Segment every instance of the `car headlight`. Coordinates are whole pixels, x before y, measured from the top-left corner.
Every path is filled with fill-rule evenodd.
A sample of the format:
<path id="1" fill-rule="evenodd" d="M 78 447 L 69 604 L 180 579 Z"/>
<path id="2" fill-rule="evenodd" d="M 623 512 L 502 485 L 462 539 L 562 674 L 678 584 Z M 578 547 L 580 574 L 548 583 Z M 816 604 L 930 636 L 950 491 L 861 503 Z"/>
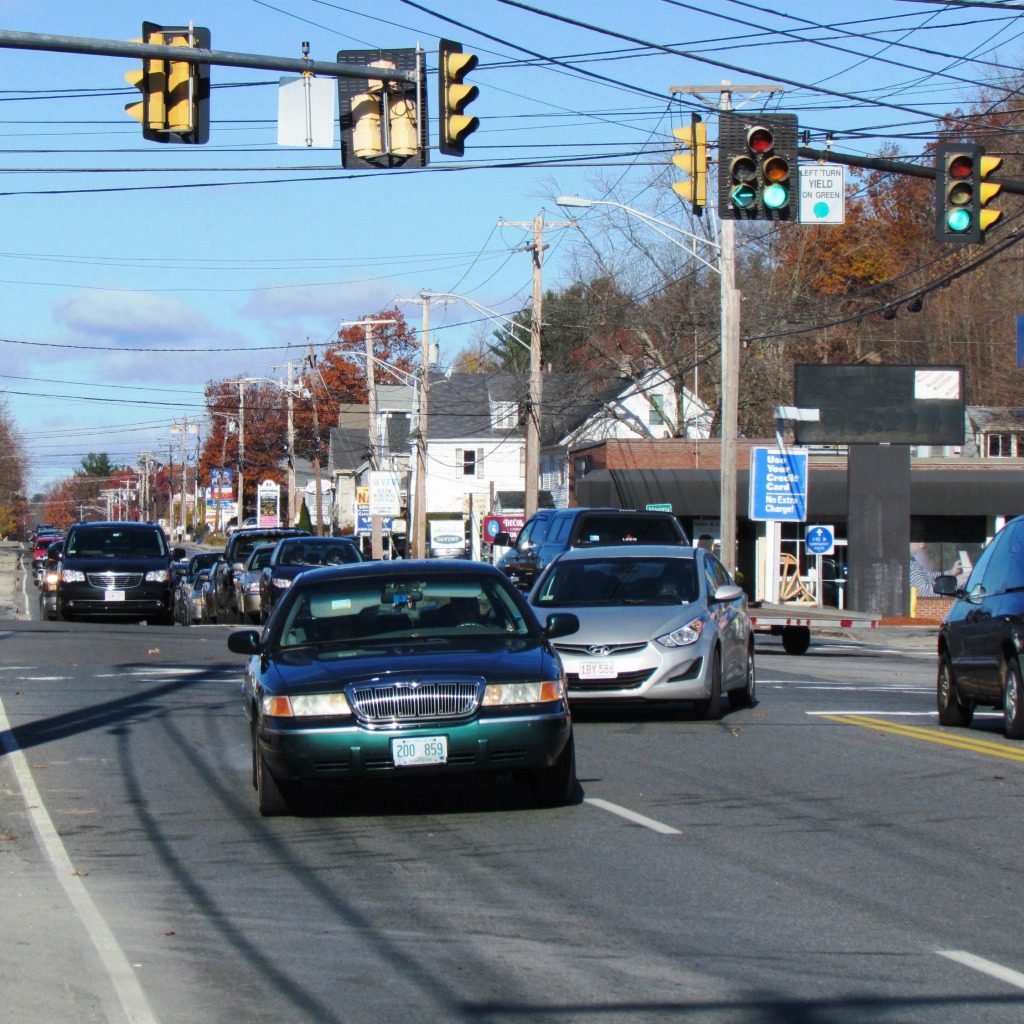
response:
<path id="1" fill-rule="evenodd" d="M 706 622 L 705 618 L 698 618 L 668 633 L 656 638 L 656 642 L 663 646 L 671 648 L 692 645 L 699 640 Z"/>
<path id="2" fill-rule="evenodd" d="M 170 578 L 170 574 L 169 570 L 164 569 L 162 570 L 152 570 L 146 573 L 144 578 L 146 582 L 165 582 Z"/>
<path id="3" fill-rule="evenodd" d="M 287 578 L 278 578 L 276 577 L 271 580 L 272 585 L 281 589 L 286 589 L 290 587 L 292 583 L 292 580 Z"/>
<path id="4" fill-rule="evenodd" d="M 61 571 L 61 578 L 62 582 L 67 583 L 85 582 L 85 573 L 79 570 L 65 569 Z"/>
<path id="5" fill-rule="evenodd" d="M 482 704 L 486 707 L 532 704 L 562 700 L 565 692 L 562 679 L 548 681 L 490 684 L 486 686 Z"/>
<path id="6" fill-rule="evenodd" d="M 60 576 L 59 572 L 51 571 L 45 574 L 45 583 L 48 588 L 53 588 L 57 586 Z"/>
<path id="7" fill-rule="evenodd" d="M 281 696 L 264 696 L 262 700 L 263 714 L 273 717 L 306 717 L 351 716 L 352 712 L 345 693 L 331 693 L 297 695 L 293 697 Z"/>
<path id="8" fill-rule="evenodd" d="M 259 593 L 260 589 L 259 581 L 251 581 L 245 585 L 244 589 L 246 593 L 254 594 L 255 593 Z"/>

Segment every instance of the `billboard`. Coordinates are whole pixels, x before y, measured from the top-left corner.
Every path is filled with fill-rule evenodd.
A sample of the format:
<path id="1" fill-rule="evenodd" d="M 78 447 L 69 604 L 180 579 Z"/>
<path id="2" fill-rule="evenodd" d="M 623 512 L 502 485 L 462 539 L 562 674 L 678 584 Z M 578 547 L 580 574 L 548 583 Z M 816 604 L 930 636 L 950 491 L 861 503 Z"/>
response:
<path id="1" fill-rule="evenodd" d="M 815 422 L 799 421 L 794 423 L 796 443 L 800 445 L 821 444 L 882 444 L 957 446 L 964 444 L 964 368 L 959 366 L 797 364 L 794 369 L 794 404 L 801 409 L 818 409 L 820 418 Z"/>

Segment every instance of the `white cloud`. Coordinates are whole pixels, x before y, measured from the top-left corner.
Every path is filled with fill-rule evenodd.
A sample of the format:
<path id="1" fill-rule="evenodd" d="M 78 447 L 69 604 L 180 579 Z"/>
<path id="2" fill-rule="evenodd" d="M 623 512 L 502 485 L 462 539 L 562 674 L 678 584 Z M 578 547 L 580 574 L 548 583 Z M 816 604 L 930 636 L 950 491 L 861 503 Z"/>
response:
<path id="1" fill-rule="evenodd" d="M 141 344 L 154 345 L 182 342 L 200 343 L 213 337 L 224 337 L 224 332 L 188 305 L 178 300 L 144 292 L 123 292 L 99 290 L 78 293 L 54 303 L 53 318 L 76 335 L 105 340 L 129 349 Z"/>

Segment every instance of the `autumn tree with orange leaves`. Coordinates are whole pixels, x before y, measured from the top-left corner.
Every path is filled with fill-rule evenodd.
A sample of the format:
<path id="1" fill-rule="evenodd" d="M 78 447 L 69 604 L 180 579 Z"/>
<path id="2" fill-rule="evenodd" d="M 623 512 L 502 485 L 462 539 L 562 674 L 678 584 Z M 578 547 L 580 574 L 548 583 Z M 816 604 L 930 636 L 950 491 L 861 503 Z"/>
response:
<path id="1" fill-rule="evenodd" d="M 265 380 L 239 385 L 236 377 L 208 383 L 204 390 L 209 426 L 200 459 L 201 480 L 208 481 L 211 468 L 237 468 L 239 459 L 239 432 L 241 392 L 244 388 L 244 466 L 245 508 L 254 508 L 257 484 L 267 478 L 285 486 L 287 479 L 287 393 L 285 384 Z M 291 456 L 326 462 L 330 429 L 337 425 L 341 403 L 367 403 L 366 346 L 364 329 L 360 325 L 339 329 L 336 342 L 319 352 L 311 351 L 298 360 L 292 388 L 295 449 Z M 370 327 L 377 383 L 405 383 L 407 379 L 393 369 L 412 374 L 418 349 L 417 336 L 408 326 L 400 309 L 390 309 L 366 315 L 363 320 L 389 321 Z"/>

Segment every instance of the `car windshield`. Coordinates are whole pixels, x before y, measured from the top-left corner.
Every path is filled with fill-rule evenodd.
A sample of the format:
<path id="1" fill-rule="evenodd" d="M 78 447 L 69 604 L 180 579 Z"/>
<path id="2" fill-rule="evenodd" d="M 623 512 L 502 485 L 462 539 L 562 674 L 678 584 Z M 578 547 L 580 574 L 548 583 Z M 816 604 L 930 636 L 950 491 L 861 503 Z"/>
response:
<path id="1" fill-rule="evenodd" d="M 531 631 L 509 588 L 500 578 L 458 577 L 425 574 L 421 577 L 379 578 L 353 577 L 320 582 L 297 593 L 281 622 L 276 644 L 282 648 L 371 641 L 429 641 L 441 638 L 523 637 Z"/>
<path id="2" fill-rule="evenodd" d="M 362 557 L 353 544 L 331 538 L 311 539 L 307 538 L 282 543 L 279 553 L 278 563 L 282 565 L 322 566 L 359 562 Z"/>
<path id="3" fill-rule="evenodd" d="M 589 607 L 607 605 L 659 605 L 689 603 L 699 599 L 699 589 L 694 557 L 676 558 L 641 557 L 632 558 L 595 558 L 559 561 L 552 565 L 532 600 L 534 605 L 552 607 Z"/>
<path id="4" fill-rule="evenodd" d="M 272 535 L 262 534 L 255 536 L 244 536 L 240 537 L 235 551 L 235 560 L 245 562 L 256 546 L 270 543 L 271 547 L 280 539 L 280 535 Z"/>
<path id="5" fill-rule="evenodd" d="M 270 563 L 271 556 L 274 550 L 274 545 L 270 544 L 265 544 L 254 549 L 249 558 L 247 565 L 248 569 L 253 570 L 257 570 L 261 569 Z"/>
<path id="6" fill-rule="evenodd" d="M 111 558 L 150 558 L 167 557 L 168 553 L 162 531 L 155 529 L 126 529 L 115 527 L 84 527 L 73 531 L 65 544 L 64 556 Z"/>

